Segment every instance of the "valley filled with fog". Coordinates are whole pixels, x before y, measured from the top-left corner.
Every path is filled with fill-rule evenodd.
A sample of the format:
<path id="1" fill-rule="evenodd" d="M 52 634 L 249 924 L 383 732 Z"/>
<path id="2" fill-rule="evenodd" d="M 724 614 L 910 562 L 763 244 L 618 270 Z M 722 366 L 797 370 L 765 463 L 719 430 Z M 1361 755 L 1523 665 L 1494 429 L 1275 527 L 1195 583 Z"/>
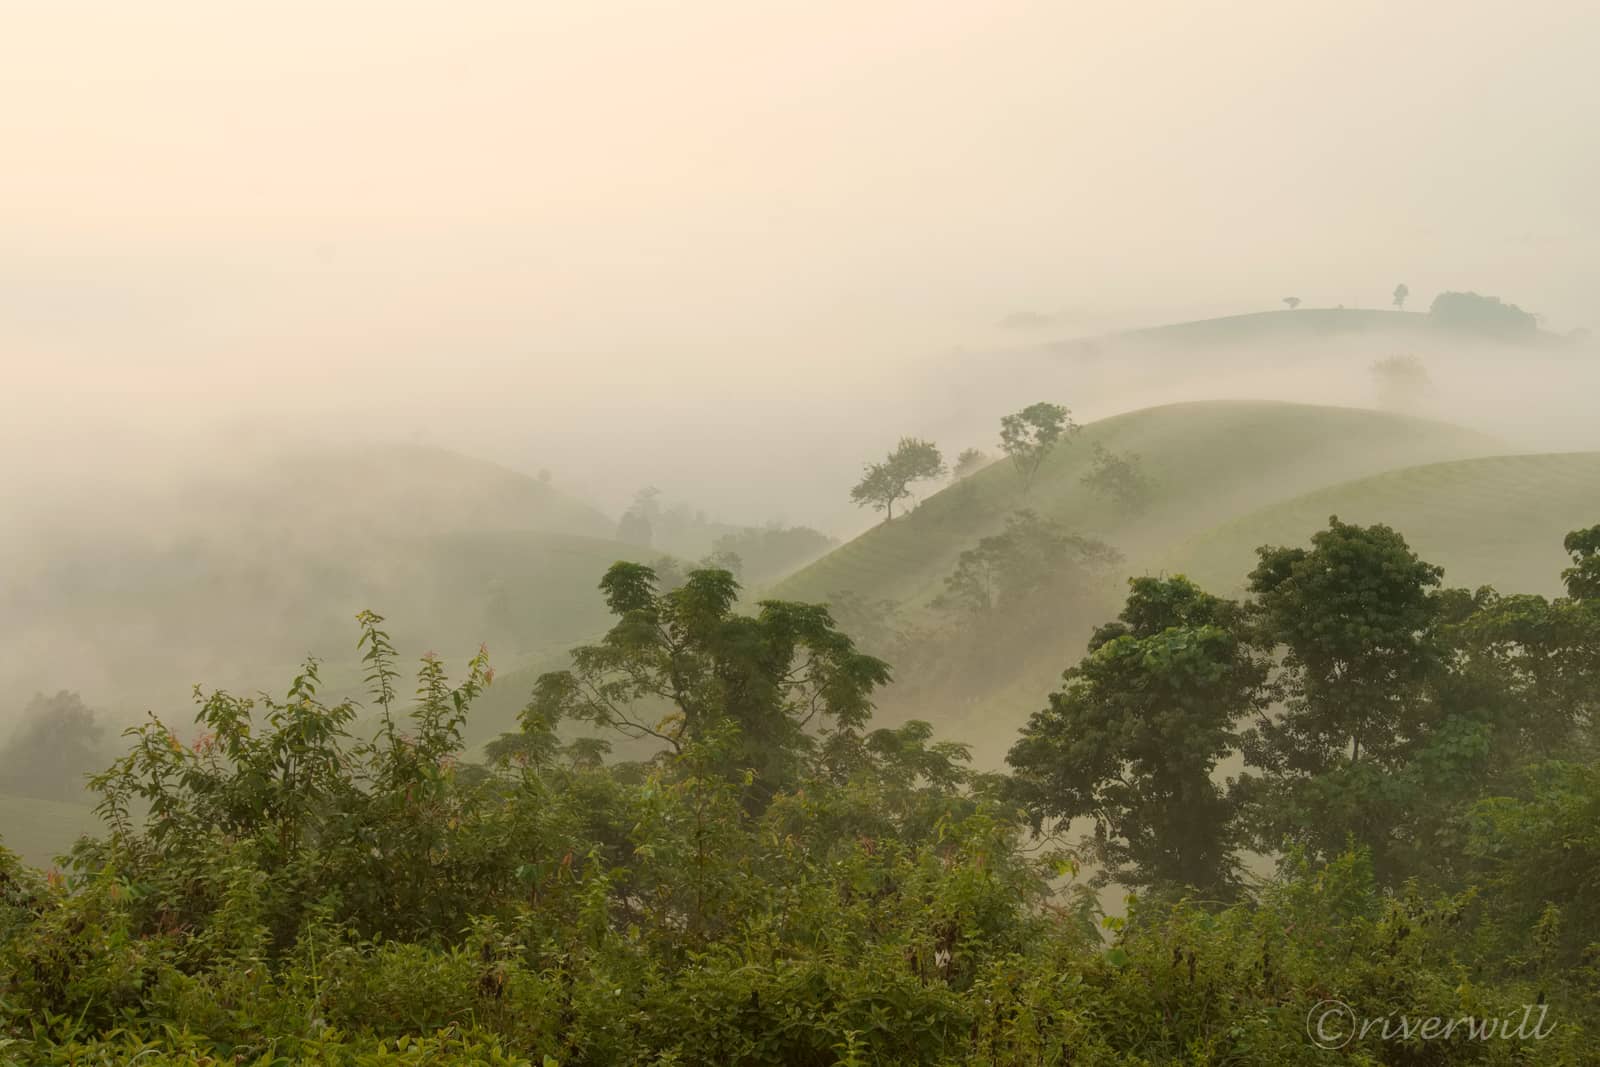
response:
<path id="1" fill-rule="evenodd" d="M 457 1064 L 1593 1063 L 1600 1036 L 1592 985 L 1600 937 L 1600 289 L 1600 101 L 1591 4 L 1183 5 L 593 3 L 140 5 L 78 0 L 0 13 L 0 1064 Z"/>

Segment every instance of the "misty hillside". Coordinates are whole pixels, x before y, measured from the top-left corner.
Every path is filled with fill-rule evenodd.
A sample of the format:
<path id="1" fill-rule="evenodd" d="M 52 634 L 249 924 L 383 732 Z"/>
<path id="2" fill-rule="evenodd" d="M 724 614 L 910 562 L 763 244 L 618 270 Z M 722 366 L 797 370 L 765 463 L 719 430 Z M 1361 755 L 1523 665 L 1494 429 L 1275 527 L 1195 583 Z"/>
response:
<path id="1" fill-rule="evenodd" d="M 1370 410 L 1269 402 L 1229 401 L 1185 403 L 1144 409 L 1089 423 L 1049 456 L 1027 493 L 1010 462 L 998 462 L 928 498 L 908 514 L 878 526 L 775 586 L 774 596 L 829 601 L 871 648 L 895 664 L 898 679 L 880 703 L 887 718 L 924 717 L 974 740 L 978 762 L 998 767 L 1014 731 L 1059 683 L 1061 671 L 1080 654 L 1092 628 L 1114 614 L 1127 576 L 1159 572 L 1179 543 L 1229 521 L 1304 494 L 1309 486 L 1334 485 L 1404 466 L 1501 452 L 1503 445 L 1492 436 L 1442 422 Z M 964 553 L 1002 531 L 1020 509 L 1029 509 L 1066 532 L 1092 538 L 1121 553 L 1118 561 L 1044 595 L 1046 603 L 1011 620 L 969 617 L 937 603 Z M 1141 508 L 1128 509 L 1084 484 L 1099 448 L 1131 459 L 1148 483 Z M 1288 534 L 1297 544 L 1326 521 L 1326 512 Z M 1054 583 L 1073 569 L 1064 559 L 1039 578 Z"/>
<path id="2" fill-rule="evenodd" d="M 48 800 L 35 797 L 0 793 L 0 827 L 4 827 L 4 846 L 30 863 L 46 866 L 81 835 L 97 832 L 100 824 L 88 803 L 74 803 Z"/>
<path id="3" fill-rule="evenodd" d="M 1600 1067 L 1600 136 L 1600 3 L 775 3 L 97 3 L 4 4 L 0 73 L 0 1067 L 666 1067 Z"/>
<path id="4" fill-rule="evenodd" d="M 1409 467 L 1319 489 L 1250 513 L 1190 539 L 1170 554 L 1163 569 L 1188 575 L 1209 590 L 1236 595 L 1254 564 L 1257 545 L 1298 543 L 1336 514 L 1344 522 L 1385 524 L 1403 532 L 1412 548 L 1427 560 L 1445 567 L 1447 584 L 1469 588 L 1489 583 L 1500 589 L 1555 595 L 1562 591 L 1560 573 L 1569 562 L 1561 543 L 1567 532 L 1592 524 L 1600 503 L 1600 452 L 1487 457 Z"/>
<path id="5" fill-rule="evenodd" d="M 441 639 L 457 644 L 437 649 L 452 656 L 488 640 L 506 652 L 581 639 L 604 617 L 590 593 L 605 566 L 642 550 L 609 540 L 614 525 L 603 514 L 541 480 L 439 449 L 404 446 L 297 453 L 145 493 L 129 487 L 102 495 L 72 511 L 35 515 L 28 550 L 13 546 L 0 609 L 0 673 L 16 692 L 74 687 L 100 705 L 128 712 L 151 700 L 166 704 L 183 699 L 189 684 L 250 685 L 265 667 L 294 663 L 310 651 L 337 661 L 351 648 L 353 613 L 369 606 L 390 616 L 397 641 L 417 654 Z"/>
<path id="6" fill-rule="evenodd" d="M 196 506 L 257 508 L 256 517 L 266 517 L 281 503 L 294 498 L 309 510 L 296 514 L 297 520 L 364 530 L 391 527 L 396 518 L 404 516 L 406 529 L 414 533 L 468 529 L 535 529 L 548 533 L 610 538 L 615 531 L 615 521 L 574 495 L 549 484 L 548 476 L 532 477 L 486 461 L 436 447 L 414 445 L 358 446 L 285 455 L 244 479 L 197 484 L 188 488 L 189 501 Z"/>
<path id="7" fill-rule="evenodd" d="M 1280 309 L 1182 322 L 1124 331 L 1100 337 L 1060 342 L 1058 348 L 1065 353 L 1090 352 L 1119 346 L 1195 350 L 1238 346 L 1368 342 L 1394 343 L 1422 349 L 1459 347 L 1463 344 L 1509 344 L 1547 347 L 1565 344 L 1569 339 L 1535 328 L 1512 338 L 1474 324 L 1451 325 L 1426 312 L 1368 308 L 1305 307 L 1292 310 Z"/>
<path id="8" fill-rule="evenodd" d="M 1450 424 L 1377 411 L 1270 402 L 1228 401 L 1175 404 L 1140 410 L 1090 423 L 1049 458 L 1027 495 L 1010 465 L 1002 461 L 929 497 L 903 518 L 881 524 L 774 586 L 772 596 L 820 601 L 842 591 L 917 607 L 936 597 L 955 559 L 978 538 L 1000 529 L 1009 513 L 1023 507 L 1110 542 L 1134 565 L 1152 559 L 1184 537 L 1274 501 L 1298 495 L 1309 485 L 1325 485 L 1407 464 L 1479 455 L 1497 450 L 1495 438 Z M 1083 485 L 1095 445 L 1138 455 L 1153 486 L 1149 508 L 1140 515 L 1126 515 Z"/>

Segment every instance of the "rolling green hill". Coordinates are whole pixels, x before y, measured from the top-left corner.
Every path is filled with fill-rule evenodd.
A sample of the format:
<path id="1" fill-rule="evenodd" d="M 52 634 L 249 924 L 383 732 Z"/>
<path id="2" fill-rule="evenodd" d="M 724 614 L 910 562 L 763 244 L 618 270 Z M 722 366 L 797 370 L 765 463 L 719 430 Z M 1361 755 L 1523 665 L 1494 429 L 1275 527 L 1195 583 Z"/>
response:
<path id="1" fill-rule="evenodd" d="M 1090 628 L 1114 614 L 1121 601 L 1120 576 L 1156 570 L 1186 539 L 1314 488 L 1368 476 L 1396 467 L 1494 453 L 1503 447 L 1492 437 L 1449 424 L 1368 410 L 1268 402 L 1237 401 L 1178 404 L 1141 410 L 1091 423 L 1048 461 L 1025 497 L 1014 469 L 1002 461 L 931 497 L 910 513 L 873 529 L 780 583 L 770 593 L 784 598 L 826 601 L 848 592 L 870 603 L 889 601 L 899 606 L 902 627 L 945 629 L 937 652 L 890 645 L 870 647 L 903 668 L 903 679 L 884 693 L 881 705 L 886 720 L 920 717 L 972 742 L 980 764 L 998 765 L 1018 728 L 1060 681 L 1060 672 L 1081 657 Z M 1003 526 L 1007 514 L 1024 505 L 1118 548 L 1126 559 L 1102 587 L 1061 605 L 1052 622 L 1007 636 L 1002 647 L 972 646 L 930 608 L 961 551 Z M 1096 443 L 1119 453 L 1136 453 L 1154 485 L 1147 510 L 1131 517 L 1081 484 Z M 1303 538 L 1327 519 L 1325 514 L 1296 536 Z"/>
<path id="2" fill-rule="evenodd" d="M 1255 561 L 1254 549 L 1261 544 L 1303 544 L 1335 514 L 1345 522 L 1388 524 L 1401 532 L 1421 557 L 1445 567 L 1445 583 L 1470 588 L 1489 583 L 1504 591 L 1560 593 L 1560 570 L 1570 562 L 1561 546 L 1566 532 L 1600 522 L 1600 452 L 1498 456 L 1414 466 L 1315 490 L 1260 509 L 1191 538 L 1173 550 L 1164 562 L 1167 570 L 1180 571 L 1218 592 L 1237 592 Z"/>
<path id="3" fill-rule="evenodd" d="M 1478 455 L 1497 449 L 1493 438 L 1449 424 L 1368 410 L 1268 402 L 1240 401 L 1175 404 L 1132 412 L 1091 423 L 1047 461 L 1026 496 L 1011 465 L 999 462 L 926 500 L 907 515 L 874 528 L 771 588 L 771 596 L 818 601 L 846 591 L 915 608 L 935 597 L 960 552 L 1001 527 L 1008 513 L 1023 506 L 1109 541 L 1126 555 L 1131 570 L 1157 559 L 1182 539 L 1239 515 L 1318 486 L 1416 463 Z M 1081 484 L 1096 443 L 1118 452 L 1140 454 L 1144 472 L 1156 482 L 1149 509 L 1131 518 Z"/>

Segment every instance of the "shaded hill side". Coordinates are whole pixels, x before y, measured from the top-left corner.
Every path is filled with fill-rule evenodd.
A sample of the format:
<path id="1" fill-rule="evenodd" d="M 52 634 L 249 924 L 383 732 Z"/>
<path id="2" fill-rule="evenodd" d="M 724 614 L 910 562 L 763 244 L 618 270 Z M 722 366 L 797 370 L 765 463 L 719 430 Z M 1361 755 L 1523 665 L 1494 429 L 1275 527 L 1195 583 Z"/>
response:
<path id="1" fill-rule="evenodd" d="M 1335 513 L 1343 521 L 1363 524 L 1384 523 L 1400 531 L 1421 557 L 1444 567 L 1446 584 L 1471 588 L 1486 583 L 1506 591 L 1560 593 L 1560 570 L 1570 563 L 1561 545 L 1567 531 L 1600 523 L 1600 452 L 1498 456 L 1414 466 L 1323 488 L 1265 507 L 1198 535 L 1173 549 L 1164 561 L 1165 570 L 1180 571 L 1218 592 L 1238 592 L 1255 561 L 1255 547 L 1264 544 L 1302 544 Z"/>
<path id="2" fill-rule="evenodd" d="M 1401 532 L 1422 558 L 1445 567 L 1445 584 L 1470 588 L 1489 583 L 1506 592 L 1561 593 L 1560 571 L 1570 562 L 1561 545 L 1567 531 L 1600 523 L 1600 452 L 1499 456 L 1410 467 L 1321 489 L 1263 508 L 1187 540 L 1147 572 L 1184 573 L 1212 592 L 1241 597 L 1260 544 L 1302 546 L 1335 515 L 1345 522 L 1388 524 Z M 1016 667 L 964 702 L 940 704 L 937 691 L 920 699 L 924 711 L 900 710 L 899 714 L 937 715 L 954 730 L 975 738 L 978 757 L 998 764 L 1026 717 L 1044 705 L 1045 695 L 1060 684 L 1060 672 L 1082 657 L 1092 618 L 1079 617 L 1074 625 L 1035 635 L 1018 650 Z M 1116 591 L 1108 590 L 1100 604 L 1084 604 L 1085 611 L 1107 619 L 1119 608 Z"/>
<path id="3" fill-rule="evenodd" d="M 1476 455 L 1495 450 L 1496 441 L 1485 435 L 1444 423 L 1366 410 L 1268 402 L 1241 401 L 1178 404 L 1140 410 L 1090 423 L 1047 461 L 1026 495 L 1011 465 L 1001 462 L 935 494 L 905 516 L 876 527 L 776 585 L 771 595 L 800 600 L 824 600 L 841 591 L 918 608 L 935 596 L 961 550 L 1002 527 L 1006 515 L 1023 506 L 1110 542 L 1126 555 L 1130 568 L 1157 558 L 1182 539 L 1242 513 L 1303 492 L 1306 487 L 1341 481 L 1402 465 Z M 1130 516 L 1082 484 L 1096 444 L 1120 453 L 1137 453 L 1153 486 L 1148 509 Z"/>
<path id="4" fill-rule="evenodd" d="M 995 766 L 1015 738 L 1015 731 L 1060 683 L 1061 672 L 1080 658 L 1091 629 L 1116 613 L 1122 598 L 1122 577 L 1155 569 L 1186 538 L 1320 485 L 1338 483 L 1406 464 L 1498 452 L 1494 438 L 1449 424 L 1368 410 L 1268 402 L 1232 401 L 1181 404 L 1145 409 L 1093 422 L 1049 460 L 1026 495 L 1011 464 L 1002 462 L 936 494 L 901 519 L 878 526 L 776 586 L 776 596 L 827 601 L 845 593 L 857 606 L 891 601 L 900 609 L 888 626 L 906 636 L 871 636 L 871 626 L 861 627 L 866 646 L 889 657 L 901 679 L 881 696 L 885 719 L 923 718 L 972 741 L 979 762 Z M 984 624 L 931 609 L 960 553 L 1003 527 L 1008 514 L 1024 506 L 1117 547 L 1125 558 L 1102 582 L 1079 588 L 1025 626 L 1003 616 Z M 1141 469 L 1153 484 L 1145 510 L 1132 515 L 1082 484 L 1097 444 L 1120 454 L 1139 454 Z M 1321 523 L 1314 523 L 1298 534 L 1303 540 Z"/>

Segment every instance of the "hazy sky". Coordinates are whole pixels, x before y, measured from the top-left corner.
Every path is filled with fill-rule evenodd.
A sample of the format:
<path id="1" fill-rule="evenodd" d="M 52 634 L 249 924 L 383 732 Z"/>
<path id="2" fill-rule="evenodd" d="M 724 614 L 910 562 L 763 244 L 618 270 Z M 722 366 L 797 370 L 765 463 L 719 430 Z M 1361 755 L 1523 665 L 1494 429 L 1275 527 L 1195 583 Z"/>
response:
<path id="1" fill-rule="evenodd" d="M 1600 4 L 1572 2 L 1009 3 L 515 2 L 426 3 L 0 0 L 0 356 L 10 397 L 0 444 L 99 440 L 115 418 L 201 428 L 292 409 L 311 421 L 366 420 L 554 465 L 570 483 L 595 478 L 602 498 L 661 475 L 611 449 L 588 471 L 589 443 L 631 428 L 665 435 L 697 457 L 738 450 L 730 435 L 813 431 L 834 412 L 868 412 L 896 375 L 957 344 L 997 344 L 996 320 L 1021 308 L 1061 316 L 1061 334 L 1268 307 L 1291 292 L 1314 304 L 1382 305 L 1402 279 L 1424 303 L 1444 287 L 1495 292 L 1545 314 L 1552 329 L 1589 325 L 1600 258 Z"/>

